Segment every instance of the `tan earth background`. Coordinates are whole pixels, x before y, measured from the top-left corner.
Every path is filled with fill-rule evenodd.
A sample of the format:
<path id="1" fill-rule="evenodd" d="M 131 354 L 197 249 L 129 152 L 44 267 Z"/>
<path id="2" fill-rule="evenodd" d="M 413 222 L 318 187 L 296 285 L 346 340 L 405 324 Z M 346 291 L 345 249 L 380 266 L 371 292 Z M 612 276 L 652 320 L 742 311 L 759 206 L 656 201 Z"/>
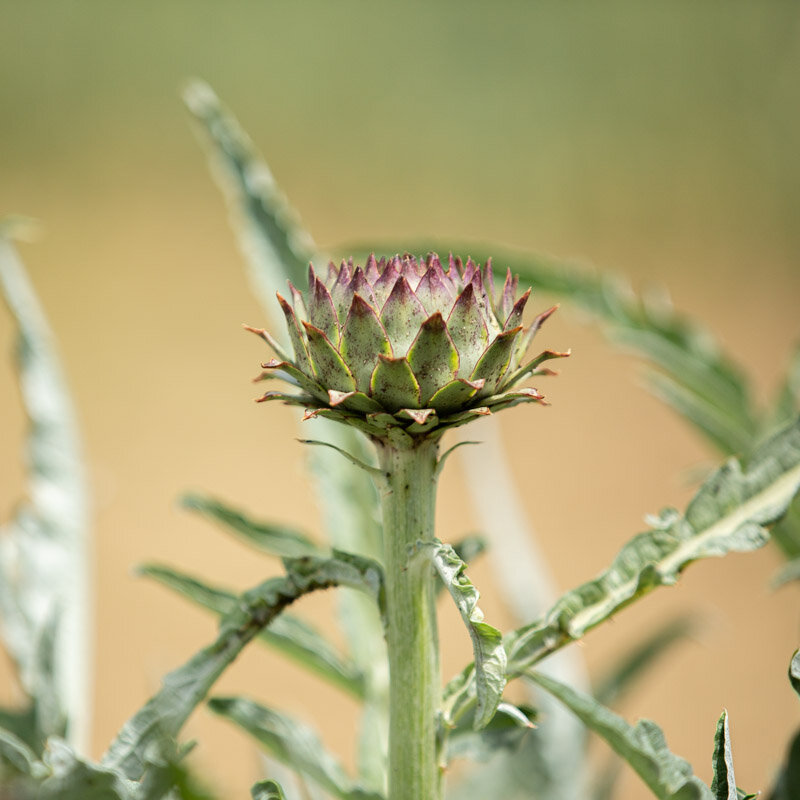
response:
<path id="1" fill-rule="evenodd" d="M 160 676 L 211 639 L 215 622 L 203 612 L 134 574 L 136 564 L 155 559 L 244 589 L 279 568 L 175 505 L 186 489 L 205 489 L 266 518 L 320 529 L 304 474 L 306 456 L 289 409 L 254 405 L 251 379 L 266 352 L 239 327 L 265 319 L 247 284 L 225 207 L 178 95 L 188 77 L 204 77 L 239 116 L 318 243 L 339 257 L 345 242 L 392 239 L 494 242 L 610 268 L 642 287 L 667 287 L 678 308 L 702 321 L 749 374 L 757 401 L 770 398 L 800 331 L 800 116 L 796 96 L 800 62 L 800 16 L 796 4 L 779 2 L 519 3 L 195 2 L 6 1 L 0 2 L 0 215 L 16 213 L 39 219 L 42 234 L 21 251 L 56 334 L 80 419 L 93 492 L 94 676 L 93 754 L 98 756 L 123 721 L 158 687 Z M 574 350 L 560 377 L 545 384 L 552 408 L 525 407 L 502 414 L 502 433 L 520 493 L 560 587 L 569 588 L 602 570 L 650 512 L 689 500 L 694 474 L 717 458 L 692 430 L 643 388 L 641 363 L 608 344 L 602 331 L 566 302 L 541 335 L 541 345 Z M 770 589 L 781 556 L 769 545 L 760 552 L 692 565 L 676 588 L 660 590 L 587 637 L 579 651 L 597 677 L 657 624 L 688 612 L 698 621 L 694 634 L 671 650 L 627 699 L 621 711 L 631 720 L 650 717 L 662 724 L 671 747 L 709 781 L 714 724 L 723 706 L 730 710 L 738 783 L 752 791 L 766 788 L 800 719 L 800 707 L 784 675 L 798 638 L 800 603 L 796 588 Z M 355 705 L 262 647 L 252 647 L 224 678 L 220 690 L 245 692 L 318 725 L 331 748 L 353 762 Z M 251 742 L 201 708 L 185 732 L 200 741 L 193 757 L 198 772 L 222 798 L 245 798 L 261 767 Z M 23 421 L 11 361 L 12 325 L 3 311 L 0 327 L 0 514 L 9 516 L 22 488 Z M 456 458 L 443 477 L 438 522 L 442 537 L 451 539 L 475 527 Z M 446 675 L 469 658 L 469 641 L 454 615 L 445 609 L 442 624 Z M 472 569 L 488 619 L 511 626 L 485 558 Z M 300 609 L 329 629 L 334 625 L 333 595 L 304 600 Z M 628 773 L 620 798 L 643 798 L 647 790 Z M 8 672 L 3 672 L 0 696 L 10 697 Z M 538 294 L 536 309 L 552 301 Z"/>

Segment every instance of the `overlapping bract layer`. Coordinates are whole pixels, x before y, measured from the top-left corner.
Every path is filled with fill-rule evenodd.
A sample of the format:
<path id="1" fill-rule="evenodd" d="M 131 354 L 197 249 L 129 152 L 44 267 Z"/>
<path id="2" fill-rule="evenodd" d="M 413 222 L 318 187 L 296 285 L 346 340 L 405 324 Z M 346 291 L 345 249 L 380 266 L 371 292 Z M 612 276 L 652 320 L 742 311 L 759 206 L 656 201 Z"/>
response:
<path id="1" fill-rule="evenodd" d="M 446 269 L 435 253 L 420 261 L 409 254 L 378 260 L 371 255 L 363 267 L 344 261 L 338 268 L 331 263 L 324 281 L 309 267 L 309 289 L 305 296 L 290 284 L 291 304 L 278 293 L 278 300 L 285 316 L 294 356 L 289 356 L 265 330 L 250 328 L 268 341 L 279 357 L 266 363 L 260 380 L 279 376 L 300 389 L 299 395 L 268 391 L 260 400 L 278 399 L 307 408 L 306 417 L 321 415 L 339 419 L 380 438 L 400 428 L 411 434 L 431 433 L 462 424 L 474 417 L 523 402 L 543 402 L 543 396 L 535 389 L 517 387 L 527 376 L 551 372 L 540 364 L 568 353 L 545 351 L 522 367 L 522 361 L 535 333 L 556 308 L 541 313 L 527 329 L 521 324 L 530 289 L 517 298 L 517 279 L 508 271 L 504 284 L 496 289 L 490 260 L 481 268 L 470 259 L 465 263 L 451 255 Z"/>

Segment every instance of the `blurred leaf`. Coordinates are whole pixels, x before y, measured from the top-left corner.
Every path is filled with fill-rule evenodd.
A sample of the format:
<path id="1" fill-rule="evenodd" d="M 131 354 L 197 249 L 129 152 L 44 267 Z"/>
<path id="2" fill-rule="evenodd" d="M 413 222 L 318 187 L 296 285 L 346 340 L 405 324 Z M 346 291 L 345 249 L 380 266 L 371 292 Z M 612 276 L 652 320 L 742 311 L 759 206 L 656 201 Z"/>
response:
<path id="1" fill-rule="evenodd" d="M 634 683 L 668 648 L 688 634 L 694 625 L 685 617 L 669 621 L 626 654 L 605 678 L 599 681 L 594 691 L 595 699 L 602 704 L 608 706 L 618 702 Z M 612 800 L 621 772 L 621 763 L 617 757 L 612 755 L 603 768 L 597 770 L 592 782 L 591 800 Z"/>
<path id="2" fill-rule="evenodd" d="M 775 575 L 771 582 L 772 588 L 778 588 L 786 584 L 800 579 L 800 558 L 796 558 L 783 566 Z"/>
<path id="3" fill-rule="evenodd" d="M 476 534 L 466 536 L 459 540 L 453 543 L 452 547 L 456 554 L 465 564 L 469 564 L 485 552 L 487 548 L 487 544 L 484 537 Z"/>
<path id="4" fill-rule="evenodd" d="M 270 171 L 232 115 L 223 107 L 209 86 L 195 81 L 185 93 L 185 101 L 207 135 L 211 160 L 236 220 L 235 227 L 248 264 L 251 284 L 276 329 L 283 330 L 284 321 L 274 298 L 275 291 L 283 287 L 287 279 L 300 287 L 305 285 L 308 261 L 320 263 L 328 260 L 317 251 L 309 234 L 297 223 L 298 218 L 276 186 Z M 388 683 L 382 625 L 371 604 L 356 594 L 343 592 L 339 599 L 341 620 L 352 656 L 365 676 L 366 693 L 364 702 L 359 753 L 359 773 L 371 786 L 380 787 L 385 784 L 385 742 L 388 729 Z M 329 540 L 335 547 L 379 559 L 382 552 L 377 496 L 371 479 L 353 466 L 339 463 L 336 456 L 320 447 L 312 456 L 312 470 Z M 315 436 L 351 453 L 365 461 L 369 459 L 366 442 L 354 431 L 327 420 L 314 421 Z"/>
<path id="5" fill-rule="evenodd" d="M 252 800 L 285 800 L 285 796 L 281 787 L 275 781 L 269 780 L 257 782 L 251 789 L 251 794 Z"/>
<path id="6" fill-rule="evenodd" d="M 800 795 L 800 731 L 793 738 L 789 745 L 784 765 L 781 769 L 775 787 L 769 796 L 768 800 L 796 800 Z M 796 650 L 793 655 L 788 672 L 789 679 L 793 689 L 800 697 L 800 650 Z"/>
<path id="7" fill-rule="evenodd" d="M 598 682 L 593 694 L 599 703 L 608 706 L 614 704 L 644 672 L 648 669 L 674 644 L 687 636 L 694 626 L 690 619 L 682 617 L 668 622 L 650 634 L 619 660 L 610 673 Z"/>
<path id="8" fill-rule="evenodd" d="M 149 748 L 163 739 L 176 737 L 189 715 L 204 698 L 216 680 L 249 642 L 290 604 L 306 593 L 335 586 L 346 586 L 364 591 L 382 607 L 383 603 L 382 573 L 380 566 L 370 560 L 343 553 L 335 553 L 331 559 L 305 558 L 286 562 L 287 574 L 283 577 L 272 578 L 239 597 L 236 608 L 221 620 L 219 634 L 215 642 L 198 653 L 185 664 L 167 675 L 160 690 L 123 726 L 103 758 L 104 766 L 123 773 L 132 780 L 139 780 L 145 769 L 145 755 Z"/>
<path id="9" fill-rule="evenodd" d="M 588 695 L 577 692 L 569 687 L 541 674 L 531 672 L 527 675 L 561 701 L 589 728 L 602 738 L 633 768 L 659 800 L 715 800 L 709 788 L 694 775 L 688 762 L 670 752 L 660 728 L 651 720 L 640 720 L 634 727 Z"/>
<path id="10" fill-rule="evenodd" d="M 307 776 L 331 794 L 343 800 L 380 800 L 380 795 L 363 792 L 352 782 L 337 759 L 327 751 L 317 735 L 312 729 L 295 719 L 245 698 L 236 697 L 232 698 L 212 698 L 209 702 L 209 708 L 216 713 L 227 718 L 241 727 L 262 744 L 276 760 Z"/>
<path id="11" fill-rule="evenodd" d="M 466 565 L 458 556 L 450 545 L 437 541 L 432 543 L 419 543 L 419 547 L 429 552 L 433 565 L 456 605 L 472 640 L 474 659 L 474 681 L 477 703 L 473 723 L 475 731 L 485 727 L 493 717 L 500 701 L 505 685 L 506 654 L 503 645 L 501 632 L 484 621 L 483 614 L 478 606 L 479 593 L 466 575 Z"/>
<path id="12" fill-rule="evenodd" d="M 27 499 L 21 503 L 13 521 L 0 530 L 0 616 L 5 643 L 20 672 L 23 689 L 36 700 L 37 723 L 42 737 L 64 733 L 65 717 L 69 719 L 68 736 L 78 746 L 86 745 L 90 704 L 88 649 L 88 585 L 86 576 L 87 492 L 75 418 L 47 322 L 20 260 L 10 242 L 7 229 L 0 226 L 0 289 L 18 327 L 16 357 L 22 401 L 29 420 L 27 443 L 28 473 Z"/>
<path id="13" fill-rule="evenodd" d="M 322 554 L 320 548 L 304 534 L 296 530 L 283 526 L 255 521 L 243 513 L 214 498 L 198 494 L 187 494 L 181 498 L 181 504 L 184 508 L 197 512 L 221 525 L 247 543 L 268 554 L 283 557 L 302 557 Z"/>
<path id="14" fill-rule="evenodd" d="M 224 109 L 211 88 L 200 80 L 190 83 L 183 96 L 190 111 L 203 126 L 214 145 L 216 176 L 225 191 L 230 207 L 237 213 L 235 228 L 240 232 L 242 248 L 252 266 L 250 275 L 261 301 L 268 307 L 274 300 L 274 292 L 288 279 L 300 287 L 305 280 L 308 263 L 317 253 L 313 240 L 300 225 L 296 214 L 278 188 L 271 173 L 234 117 Z"/>
<path id="15" fill-rule="evenodd" d="M 0 788 L 10 772 L 33 778 L 41 777 L 45 768 L 38 760 L 36 753 L 20 738 L 10 731 L 0 728 Z"/>
<path id="16" fill-rule="evenodd" d="M 35 752 L 39 753 L 43 750 L 44 741 L 41 736 L 41 732 L 37 723 L 37 715 L 34 699 L 28 699 L 28 703 L 24 708 L 17 710 L 0 709 L 0 730 L 9 732 L 22 741 Z"/>
<path id="17" fill-rule="evenodd" d="M 499 751 L 513 751 L 518 749 L 524 738 L 530 734 L 537 713 L 533 708 L 525 706 L 518 707 L 502 701 L 498 706 L 497 713 L 482 730 L 475 730 L 473 715 L 467 715 L 446 735 L 447 763 L 457 758 L 468 759 L 473 762 L 486 762 Z"/>
<path id="18" fill-rule="evenodd" d="M 798 731 L 790 742 L 787 752 L 784 765 L 779 774 L 774 788 L 768 796 L 768 800 L 796 800 L 800 795 L 800 731 Z"/>
<path id="19" fill-rule="evenodd" d="M 343 658 L 319 631 L 298 617 L 285 612 L 272 622 L 268 628 L 259 634 L 259 640 L 290 657 L 297 662 L 358 698 L 364 697 L 363 677 L 352 662 Z M 238 598 L 234 592 L 213 587 L 198 579 L 168 567 L 157 565 L 146 565 L 139 569 L 140 573 L 174 590 L 196 603 L 221 615 L 229 614 L 234 608 Z"/>
<path id="20" fill-rule="evenodd" d="M 137 784 L 127 780 L 116 770 L 88 763 L 78 758 L 68 745 L 57 738 L 52 738 L 48 744 L 48 749 L 45 755 L 45 763 L 51 773 L 42 783 L 37 794 L 37 800 L 146 800 L 152 799 L 137 792 Z M 152 800 L 162 797 L 164 793 L 153 793 Z"/>
<path id="21" fill-rule="evenodd" d="M 773 528 L 772 535 L 787 559 L 792 559 L 800 558 L 800 499 L 795 497 L 785 515 Z"/>
<path id="22" fill-rule="evenodd" d="M 591 800 L 612 800 L 616 795 L 617 785 L 621 775 L 623 762 L 613 753 L 602 768 L 598 768 L 597 773 L 593 778 L 591 793 Z"/>
<path id="23" fill-rule="evenodd" d="M 608 274 L 598 273 L 558 260 L 473 244 L 439 246 L 436 242 L 426 241 L 411 247 L 406 242 L 400 249 L 418 252 L 454 250 L 482 262 L 491 256 L 498 267 L 508 268 L 536 290 L 563 296 L 609 323 L 609 334 L 619 342 L 635 350 L 659 368 L 670 379 L 673 392 L 663 399 L 676 403 L 677 411 L 689 413 L 689 420 L 718 448 L 726 455 L 743 452 L 751 447 L 758 430 L 746 379 L 739 369 L 723 355 L 710 334 L 689 319 L 675 312 L 664 298 L 637 297 L 623 280 Z M 355 252 L 395 252 L 393 243 L 362 244 L 354 248 Z"/>
<path id="24" fill-rule="evenodd" d="M 684 517 L 673 510 L 663 511 L 652 530 L 637 536 L 623 548 L 611 567 L 597 578 L 564 595 L 543 618 L 506 636 L 510 676 L 522 674 L 527 668 L 570 641 L 580 638 L 587 631 L 653 588 L 675 583 L 684 567 L 696 559 L 755 549 L 766 542 L 768 535 L 763 526 L 771 524 L 782 515 L 800 485 L 800 424 L 799 420 L 777 433 L 758 450 L 743 470 L 738 461 L 731 460 L 706 480 L 689 505 Z"/>
<path id="25" fill-rule="evenodd" d="M 795 347 L 789 362 L 784 380 L 778 392 L 778 396 L 775 404 L 774 419 L 774 425 L 785 424 L 800 412 L 800 342 Z"/>

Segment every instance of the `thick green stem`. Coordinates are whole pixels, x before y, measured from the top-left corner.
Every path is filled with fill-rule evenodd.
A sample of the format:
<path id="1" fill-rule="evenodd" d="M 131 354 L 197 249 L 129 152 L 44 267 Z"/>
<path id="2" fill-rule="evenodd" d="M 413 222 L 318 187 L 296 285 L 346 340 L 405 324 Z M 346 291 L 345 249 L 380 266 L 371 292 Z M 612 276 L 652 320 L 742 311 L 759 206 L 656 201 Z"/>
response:
<path id="1" fill-rule="evenodd" d="M 428 561 L 413 553 L 416 542 L 433 540 L 438 445 L 435 441 L 424 440 L 402 449 L 385 444 L 378 445 L 381 467 L 385 480 L 381 498 L 383 515 L 386 582 L 387 628 L 386 634 L 390 672 L 389 800 L 439 800 L 442 795 L 442 780 L 438 762 L 436 738 L 436 715 L 441 699 L 441 691 L 433 571 Z"/>

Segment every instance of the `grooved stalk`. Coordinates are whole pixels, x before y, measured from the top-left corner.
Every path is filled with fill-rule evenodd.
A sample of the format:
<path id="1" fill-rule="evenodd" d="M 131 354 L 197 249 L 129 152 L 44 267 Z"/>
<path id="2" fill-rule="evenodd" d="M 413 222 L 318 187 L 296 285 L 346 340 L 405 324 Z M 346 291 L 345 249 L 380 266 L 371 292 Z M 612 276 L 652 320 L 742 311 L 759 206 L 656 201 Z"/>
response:
<path id="1" fill-rule="evenodd" d="M 390 672 L 389 800 L 439 800 L 442 795 L 442 780 L 438 763 L 436 736 L 436 713 L 440 705 L 441 693 L 433 570 L 426 558 L 408 558 L 415 542 L 433 540 L 438 442 L 424 439 L 409 448 L 400 449 L 387 444 L 378 444 L 380 463 L 385 479 L 381 497 L 384 532 L 384 557 L 386 577 L 387 629 L 386 634 Z"/>

